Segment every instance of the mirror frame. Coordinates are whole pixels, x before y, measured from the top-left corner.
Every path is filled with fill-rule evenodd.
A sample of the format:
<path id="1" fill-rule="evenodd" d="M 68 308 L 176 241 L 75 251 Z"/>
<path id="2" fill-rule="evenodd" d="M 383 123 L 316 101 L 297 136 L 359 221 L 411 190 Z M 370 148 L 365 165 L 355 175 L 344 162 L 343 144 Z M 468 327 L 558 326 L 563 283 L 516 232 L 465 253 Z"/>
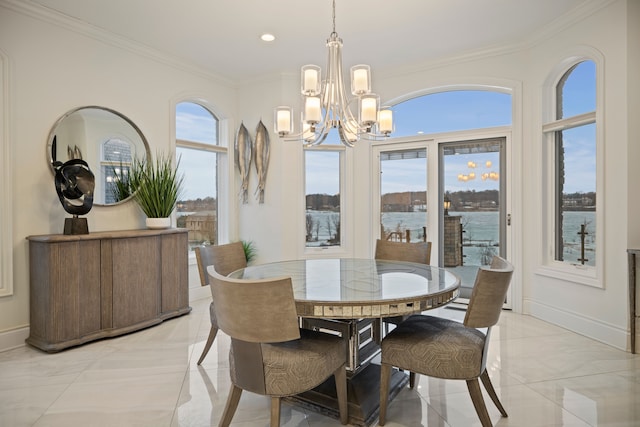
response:
<path id="1" fill-rule="evenodd" d="M 75 108 L 68 111 L 55 122 L 51 129 L 47 140 L 46 151 L 46 156 L 51 172 L 55 177 L 55 170 L 53 164 L 54 161 L 52 153 L 53 140 L 56 135 L 61 124 L 72 115 L 87 109 L 104 111 L 112 114 L 121 119 L 132 128 L 139 137 L 144 147 L 144 154 L 146 159 L 151 159 L 151 154 L 149 146 L 146 138 L 138 126 L 126 116 L 115 110 L 106 107 L 93 105 L 88 105 Z M 103 206 L 107 207 L 120 205 L 132 199 L 133 195 L 114 203 L 96 203 L 94 198 L 94 206 Z M 100 166 L 98 170 L 94 170 L 94 175 L 96 175 L 96 180 L 102 179 L 102 169 Z M 96 166 L 89 163 L 89 167 L 93 169 Z"/>

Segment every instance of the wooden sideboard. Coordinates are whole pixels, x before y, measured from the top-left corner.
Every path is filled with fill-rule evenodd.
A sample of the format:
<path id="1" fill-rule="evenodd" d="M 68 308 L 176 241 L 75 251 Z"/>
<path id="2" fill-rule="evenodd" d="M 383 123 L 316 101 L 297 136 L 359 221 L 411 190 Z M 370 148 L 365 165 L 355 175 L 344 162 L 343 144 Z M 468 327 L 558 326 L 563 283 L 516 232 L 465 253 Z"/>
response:
<path id="1" fill-rule="evenodd" d="M 53 352 L 102 338 L 120 335 L 158 324 L 164 320 L 188 313 L 192 310 L 188 305 L 188 233 L 186 229 L 176 228 L 164 230 L 140 230 L 100 232 L 83 235 L 47 235 L 29 236 L 30 276 L 30 333 L 27 343 L 48 352 Z"/>
<path id="2" fill-rule="evenodd" d="M 640 254 L 640 249 L 627 249 L 628 255 L 628 273 L 629 311 L 630 333 L 630 346 L 632 355 L 636 353 L 636 300 L 637 296 L 636 273 L 636 256 Z"/>

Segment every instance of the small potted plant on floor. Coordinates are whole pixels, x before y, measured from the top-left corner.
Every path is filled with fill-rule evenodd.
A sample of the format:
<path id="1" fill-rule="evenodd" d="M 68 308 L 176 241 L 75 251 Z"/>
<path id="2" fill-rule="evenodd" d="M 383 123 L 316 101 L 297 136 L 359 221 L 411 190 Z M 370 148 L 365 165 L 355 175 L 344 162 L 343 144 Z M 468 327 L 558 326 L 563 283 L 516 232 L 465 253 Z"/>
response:
<path id="1" fill-rule="evenodd" d="M 150 159 L 134 160 L 131 168 L 130 177 L 131 189 L 134 193 L 134 198 L 147 217 L 146 222 L 148 228 L 156 229 L 169 228 L 171 223 L 170 217 L 182 193 L 184 176 L 178 173 L 179 160 L 175 167 L 170 156 L 157 154 L 155 161 Z"/>

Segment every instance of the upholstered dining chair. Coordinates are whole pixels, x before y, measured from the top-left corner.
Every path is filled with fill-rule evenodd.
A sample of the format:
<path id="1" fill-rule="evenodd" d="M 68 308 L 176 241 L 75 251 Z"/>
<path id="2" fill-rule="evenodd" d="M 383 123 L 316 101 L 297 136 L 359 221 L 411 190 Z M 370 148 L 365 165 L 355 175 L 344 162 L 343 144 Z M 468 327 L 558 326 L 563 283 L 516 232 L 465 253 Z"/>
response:
<path id="1" fill-rule="evenodd" d="M 404 242 L 397 242 L 380 239 L 376 240 L 375 259 L 412 262 L 426 264 L 430 264 L 432 242 L 418 242 L 414 243 Z M 409 316 L 395 316 L 382 319 L 385 330 L 385 334 L 388 333 L 390 324 L 397 325 Z"/>
<path id="2" fill-rule="evenodd" d="M 201 285 L 205 286 L 209 285 L 209 277 L 207 271 L 208 266 L 213 265 L 218 272 L 223 275 L 227 275 L 236 270 L 246 267 L 247 263 L 243 246 L 241 242 L 235 242 L 227 244 L 203 246 L 196 247 L 195 251 L 200 279 Z M 211 326 L 208 338 L 202 353 L 197 363 L 198 366 L 202 363 L 209 351 L 214 341 L 218 331 L 215 308 L 213 300 L 210 305 L 210 314 Z"/>
<path id="3" fill-rule="evenodd" d="M 415 243 L 390 241 L 377 238 L 375 252 L 375 259 L 413 262 L 417 263 L 428 264 L 430 263 L 432 242 L 416 242 Z"/>
<path id="4" fill-rule="evenodd" d="M 219 328 L 231 337 L 231 346 L 229 355 L 231 384 L 229 396 L 219 426 L 226 427 L 231 423 L 243 390 L 271 397 L 271 427 L 279 426 L 281 398 L 301 393 L 316 387 L 333 375 L 335 382 L 341 423 L 347 425 L 346 341 L 334 335 L 299 328 L 291 280 L 287 277 L 257 280 L 232 279 L 217 273 L 213 267 L 209 267 L 211 290 L 217 309 L 217 317 Z"/>
<path id="5" fill-rule="evenodd" d="M 422 315 L 413 315 L 403 322 L 383 339 L 381 345 L 381 379 L 379 424 L 383 426 L 386 421 L 390 374 L 393 366 L 415 373 L 439 378 L 465 380 L 473 403 L 483 427 L 493 426 L 484 402 L 478 379 L 481 379 L 486 390 L 503 417 L 507 417 L 507 413 L 501 403 L 486 371 L 486 364 L 491 327 L 498 322 L 513 272 L 513 266 L 503 258 L 494 257 L 489 268 L 482 267 L 478 270 L 466 314 L 463 323 L 438 317 Z M 479 330 L 486 328 L 486 333 Z"/>

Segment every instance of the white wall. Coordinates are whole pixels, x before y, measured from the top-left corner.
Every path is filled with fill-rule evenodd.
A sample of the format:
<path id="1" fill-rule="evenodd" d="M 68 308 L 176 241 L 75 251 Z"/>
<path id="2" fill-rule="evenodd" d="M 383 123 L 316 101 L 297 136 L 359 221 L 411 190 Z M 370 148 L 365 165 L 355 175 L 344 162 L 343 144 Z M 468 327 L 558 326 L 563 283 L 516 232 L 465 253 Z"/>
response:
<path id="1" fill-rule="evenodd" d="M 640 68 L 640 1 L 629 1 L 627 8 L 627 24 L 629 28 L 626 47 L 627 52 L 627 70 L 634 70 L 627 73 L 627 94 L 628 148 L 627 163 L 629 184 L 627 193 L 628 205 L 628 248 L 640 249 L 640 222 L 639 218 L 640 208 L 640 192 L 638 188 L 640 181 L 640 169 L 638 163 L 640 156 L 640 80 L 637 73 Z"/>
<path id="2" fill-rule="evenodd" d="M 627 51 L 626 2 L 620 1 L 588 17 L 532 48 L 528 65 L 528 77 L 532 95 L 531 103 L 525 102 L 525 116 L 531 117 L 530 128 L 525 129 L 525 158 L 534 160 L 525 164 L 525 176 L 535 196 L 524 199 L 525 221 L 533 225 L 524 236 L 524 258 L 527 262 L 523 266 L 525 288 L 524 297 L 525 310 L 535 315 L 620 348 L 627 348 L 627 267 L 626 256 L 627 234 L 627 202 L 619 195 L 626 194 L 629 183 L 627 165 L 623 160 L 628 150 L 627 91 Z M 597 124 L 603 130 L 604 160 L 604 192 L 597 194 L 604 207 L 603 242 L 601 247 L 604 252 L 603 279 L 602 288 L 591 287 L 539 274 L 542 242 L 540 230 L 543 201 L 539 173 L 542 168 L 540 151 L 541 97 L 543 82 L 558 63 L 569 56 L 584 52 L 584 47 L 598 51 L 604 58 L 602 73 L 604 79 L 603 122 Z"/>
<path id="3" fill-rule="evenodd" d="M 640 1 L 628 1 L 627 24 L 629 28 L 627 36 L 627 70 L 635 70 L 627 73 L 627 94 L 628 146 L 627 164 L 628 176 L 627 198 L 628 202 L 627 211 L 628 230 L 627 235 L 627 247 L 636 249 L 640 248 L 640 222 L 639 218 L 640 208 L 640 192 L 637 185 L 640 181 L 640 169 L 637 165 L 640 158 L 640 81 L 637 70 L 640 70 Z M 640 307 L 640 296 L 636 296 L 636 307 Z M 640 339 L 636 335 L 636 347 Z M 636 265 L 636 271 L 640 271 L 638 265 Z"/>
<path id="4" fill-rule="evenodd" d="M 0 50 L 9 60 L 9 106 L 8 141 L 12 150 L 12 200 L 2 200 L 2 204 L 11 203 L 13 220 L 13 271 L 14 291 L 12 296 L 0 298 L 0 336 L 21 336 L 20 345 L 29 322 L 29 298 L 28 245 L 25 239 L 28 235 L 62 233 L 65 213 L 57 197 L 45 150 L 49 130 L 59 117 L 69 110 L 83 105 L 96 105 L 108 107 L 120 112 L 137 124 L 149 142 L 152 154 L 172 151 L 174 114 L 170 101 L 187 95 L 209 100 L 232 126 L 236 111 L 236 91 L 229 83 L 161 57 L 139 51 L 136 47 L 109 42 L 77 32 L 74 24 L 58 24 L 53 17 L 31 9 L 26 5 L 18 12 L 13 6 L 0 2 Z M 114 207 L 95 206 L 87 216 L 90 231 L 144 228 L 144 216 L 135 204 L 130 202 Z"/>

